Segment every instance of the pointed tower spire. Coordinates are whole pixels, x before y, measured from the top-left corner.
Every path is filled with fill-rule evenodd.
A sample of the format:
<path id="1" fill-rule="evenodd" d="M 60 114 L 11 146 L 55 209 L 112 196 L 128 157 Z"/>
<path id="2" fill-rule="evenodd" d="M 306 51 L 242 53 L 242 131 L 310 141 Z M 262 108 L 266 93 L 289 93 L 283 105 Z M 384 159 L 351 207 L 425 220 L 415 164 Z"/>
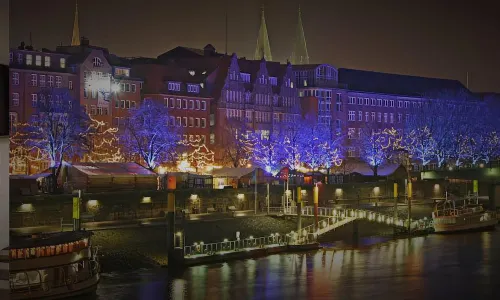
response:
<path id="1" fill-rule="evenodd" d="M 254 58 L 254 60 L 260 60 L 263 58 L 267 61 L 272 61 L 272 58 L 270 46 L 265 18 L 264 13 L 264 6 L 262 6 L 261 18 L 261 22 L 257 42 Z"/>
<path id="2" fill-rule="evenodd" d="M 298 21 L 296 35 L 295 42 L 292 55 L 291 64 L 309 64 L 309 59 L 306 42 L 302 21 L 301 16 L 301 9 L 299 4 L 298 17 Z"/>
<path id="3" fill-rule="evenodd" d="M 76 0 L 76 5 L 74 22 L 73 29 L 71 45 L 74 46 L 79 46 L 80 44 L 80 36 L 79 27 L 78 8 L 78 4 Z"/>

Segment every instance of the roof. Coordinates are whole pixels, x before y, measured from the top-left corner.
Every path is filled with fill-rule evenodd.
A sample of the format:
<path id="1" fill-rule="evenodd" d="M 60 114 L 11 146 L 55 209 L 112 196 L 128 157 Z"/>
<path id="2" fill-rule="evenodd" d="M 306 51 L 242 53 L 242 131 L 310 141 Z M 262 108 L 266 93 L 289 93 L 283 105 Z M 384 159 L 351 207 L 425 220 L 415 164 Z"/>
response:
<path id="1" fill-rule="evenodd" d="M 108 175 L 117 176 L 129 176 L 134 175 L 153 176 L 157 176 L 157 174 L 143 167 L 136 163 L 80 163 L 76 164 L 73 164 L 72 167 L 89 176 L 104 176 Z"/>
<path id="2" fill-rule="evenodd" d="M 455 90 L 453 91 L 463 90 L 468 91 L 464 85 L 460 81 L 456 80 L 432 78 L 404 75 L 393 74 L 370 71 L 359 70 L 340 68 L 338 72 L 339 83 L 346 84 L 350 90 L 366 92 L 372 92 L 388 94 L 393 94 L 405 96 L 423 96 L 429 93 L 444 90 Z"/>
<path id="3" fill-rule="evenodd" d="M 296 64 L 298 65 L 293 65 L 293 67 L 292 67 L 294 71 L 307 70 L 311 70 L 315 69 L 320 66 L 325 65 L 327 64 Z"/>
<path id="4" fill-rule="evenodd" d="M 389 176 L 393 174 L 400 166 L 399 164 L 388 164 L 380 166 L 379 165 L 377 172 L 378 176 Z M 373 176 L 373 171 L 369 166 L 368 164 L 364 163 L 358 163 L 353 169 L 350 174 L 357 173 L 364 176 Z"/>
<path id="5" fill-rule="evenodd" d="M 48 233 L 42 234 L 36 237 L 28 236 L 11 236 L 9 249 L 29 248 L 46 246 L 62 244 L 80 240 L 91 237 L 92 232 L 86 231 L 69 231 L 71 232 L 66 232 Z"/>
<path id="6" fill-rule="evenodd" d="M 259 168 L 256 167 L 248 168 L 237 168 L 225 167 L 218 169 L 214 169 L 212 172 L 212 176 L 215 177 L 235 177 L 240 178 L 244 176 L 254 172 L 254 171 Z"/>

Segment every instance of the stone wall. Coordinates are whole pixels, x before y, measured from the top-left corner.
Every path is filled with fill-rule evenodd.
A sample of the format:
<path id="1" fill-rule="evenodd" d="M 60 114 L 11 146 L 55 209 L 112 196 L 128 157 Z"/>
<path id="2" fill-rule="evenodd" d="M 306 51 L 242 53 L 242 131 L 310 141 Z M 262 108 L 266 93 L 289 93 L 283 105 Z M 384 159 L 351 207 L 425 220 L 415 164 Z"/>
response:
<path id="1" fill-rule="evenodd" d="M 167 204 L 167 193 L 163 191 L 140 191 L 130 192 L 122 192 L 83 194 L 81 213 L 84 221 L 106 221 L 141 218 L 161 217 L 165 215 Z M 33 226 L 55 224 L 60 223 L 62 217 L 64 223 L 71 223 L 72 215 L 72 195 L 42 195 L 38 196 L 28 196 L 11 200 L 10 226 L 14 228 L 26 226 Z M 254 188 L 248 188 L 218 190 L 206 189 L 175 190 L 177 209 L 185 209 L 191 213 L 207 213 L 207 208 L 213 208 L 218 212 L 224 212 L 232 205 L 238 210 L 254 210 Z M 335 203 L 360 203 L 383 201 L 393 201 L 393 182 L 382 181 L 370 183 L 358 183 L 323 185 L 319 185 L 319 206 L 326 206 Z M 413 187 L 414 200 L 444 197 L 444 181 L 429 181 L 414 182 Z M 281 206 L 284 187 L 280 186 L 270 186 L 270 207 Z M 257 193 L 257 207 L 260 212 L 265 209 L 267 190 L 266 186 L 259 186 Z M 306 205 L 313 205 L 312 186 L 304 186 L 302 195 Z M 462 184 L 449 184 L 449 190 L 464 191 L 473 187 Z M 405 189 L 403 181 L 397 185 L 400 202 L 404 200 Z M 488 185 L 479 183 L 480 195 L 487 195 Z M 295 199 L 296 187 L 289 186 Z"/>

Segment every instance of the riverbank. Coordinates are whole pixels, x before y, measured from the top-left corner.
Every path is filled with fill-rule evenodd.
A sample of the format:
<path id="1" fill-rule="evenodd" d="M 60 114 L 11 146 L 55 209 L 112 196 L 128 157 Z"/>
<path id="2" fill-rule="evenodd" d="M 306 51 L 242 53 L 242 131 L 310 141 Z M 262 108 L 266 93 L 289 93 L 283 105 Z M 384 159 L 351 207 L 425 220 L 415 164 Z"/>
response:
<path id="1" fill-rule="evenodd" d="M 125 271 L 131 271 L 143 268 L 153 268 L 168 264 L 166 253 L 166 229 L 163 225 L 158 227 L 128 228 L 111 229 L 94 232 L 93 243 L 100 247 L 101 261 L 104 272 Z M 273 233 L 285 234 L 297 229 L 295 221 L 282 218 L 263 216 L 258 217 L 238 218 L 208 222 L 185 223 L 186 241 L 187 246 L 200 241 L 205 243 L 220 242 L 226 238 L 231 240 L 235 238 L 236 232 L 239 231 L 241 239 L 251 236 L 258 237 L 267 236 Z M 375 236 L 392 237 L 393 229 L 389 226 L 372 222 L 359 220 L 358 225 L 359 238 Z M 338 241 L 353 242 L 353 224 L 348 224 L 319 238 L 320 243 L 329 243 Z M 419 216 L 430 215 L 430 209 L 421 209 L 413 212 Z M 303 218 L 303 227 L 311 224 L 313 218 Z M 389 214 L 392 208 L 385 208 Z M 403 209 L 399 214 L 406 214 Z"/>

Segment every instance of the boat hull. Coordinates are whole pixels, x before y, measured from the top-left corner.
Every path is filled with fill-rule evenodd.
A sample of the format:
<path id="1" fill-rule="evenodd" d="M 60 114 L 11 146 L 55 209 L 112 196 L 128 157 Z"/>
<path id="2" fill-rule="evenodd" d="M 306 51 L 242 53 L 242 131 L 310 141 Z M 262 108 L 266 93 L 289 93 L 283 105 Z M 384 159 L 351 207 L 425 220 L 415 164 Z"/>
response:
<path id="1" fill-rule="evenodd" d="M 463 224 L 434 224 L 435 233 L 442 233 L 440 234 L 447 233 L 461 232 L 472 231 L 479 231 L 483 230 L 494 229 L 499 220 L 493 219 L 489 220 L 475 223 Z"/>
<path id="2" fill-rule="evenodd" d="M 11 293 L 9 298 L 13 300 L 36 299 L 50 300 L 57 299 L 61 299 L 66 298 L 86 295 L 95 293 L 97 289 L 98 284 L 100 280 L 99 273 L 94 276 L 87 281 L 76 283 L 70 290 L 68 287 L 64 286 L 53 289 L 46 292 L 41 290 L 34 291 L 28 294 L 26 293 Z"/>

